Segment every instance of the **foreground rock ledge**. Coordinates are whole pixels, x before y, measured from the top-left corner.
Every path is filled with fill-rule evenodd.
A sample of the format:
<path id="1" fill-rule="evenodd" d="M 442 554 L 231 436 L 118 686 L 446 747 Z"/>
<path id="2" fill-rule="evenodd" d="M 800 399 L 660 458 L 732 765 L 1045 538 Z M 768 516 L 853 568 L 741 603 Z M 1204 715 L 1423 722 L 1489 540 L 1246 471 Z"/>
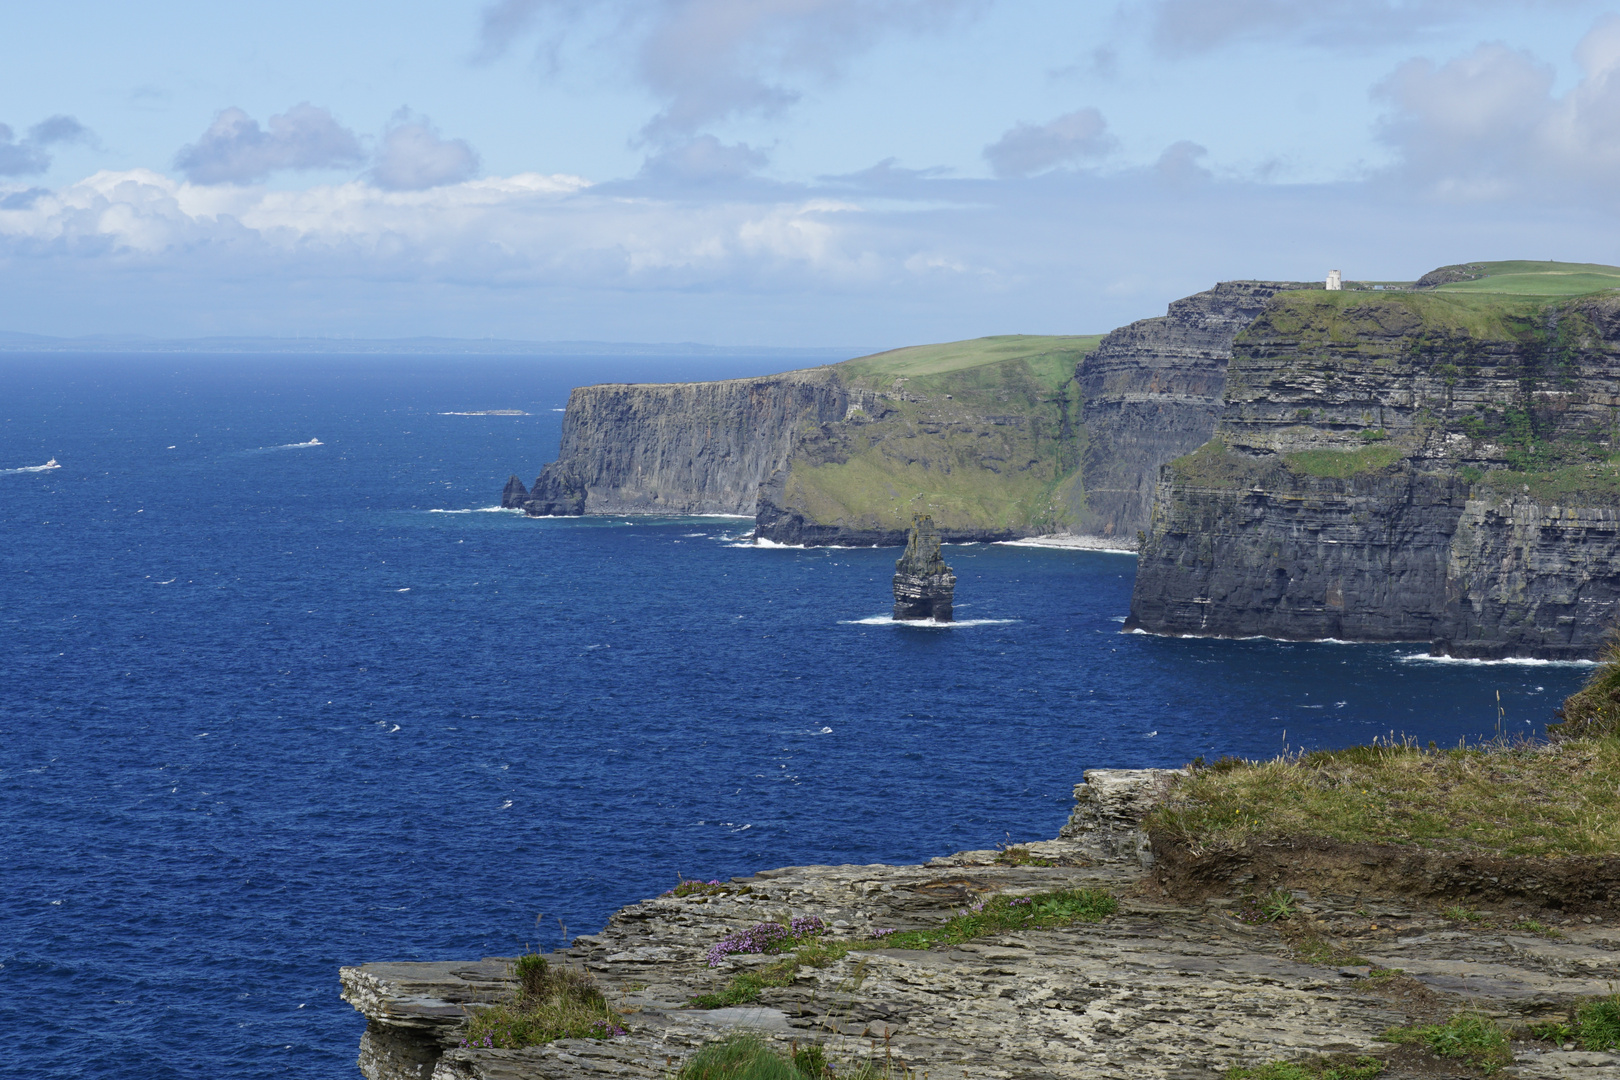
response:
<path id="1" fill-rule="evenodd" d="M 1561 1017 L 1576 997 L 1606 993 L 1620 978 L 1620 927 L 1566 919 L 1559 940 L 1480 924 L 1447 923 L 1433 903 L 1310 895 L 1287 924 L 1247 925 L 1233 917 L 1230 896 L 1183 906 L 1156 894 L 1151 877 L 1152 852 L 1136 825 L 1171 775 L 1162 770 L 1092 770 L 1076 789 L 1077 808 L 1057 839 L 1023 846 L 1049 866 L 1009 865 L 999 851 L 969 851 L 914 866 L 793 866 L 734 880 L 727 896 L 661 897 L 623 908 L 599 934 L 581 937 L 551 959 L 585 967 L 624 1013 L 630 1036 L 607 1041 L 567 1040 L 519 1051 L 454 1049 L 462 1016 L 513 991 L 506 962 L 379 963 L 341 969 L 343 996 L 369 1019 L 358 1064 L 368 1080 L 582 1080 L 605 1077 L 667 1078 L 701 1043 L 734 1028 L 748 1028 L 784 1045 L 821 1041 L 837 1060 L 892 1057 L 934 1080 L 949 1078 L 1162 1078 L 1212 1080 L 1228 1067 L 1326 1052 L 1390 1053 L 1375 1037 L 1391 1026 L 1442 1018 L 1461 1008 L 1484 1011 L 1510 1024 Z M 840 936 L 867 937 L 872 929 L 928 927 L 994 890 L 1014 894 L 1084 886 L 1109 888 L 1122 898 L 1120 914 L 1102 923 L 982 938 L 952 950 L 858 952 L 824 969 L 802 968 L 796 981 L 747 1007 L 705 1011 L 684 1007 L 692 995 L 716 990 L 737 971 L 777 959 L 748 956 L 721 970 L 706 967 L 705 950 L 730 931 L 786 915 L 818 915 Z M 1620 1077 L 1620 1056 L 1521 1044 L 1509 1077 L 1593 1080 Z M 1290 943 L 1304 929 L 1371 962 L 1369 967 L 1303 963 Z M 1390 1080 L 1448 1075 L 1397 1055 L 1384 1075 Z M 1371 979 L 1371 967 L 1402 969 L 1399 976 Z"/>

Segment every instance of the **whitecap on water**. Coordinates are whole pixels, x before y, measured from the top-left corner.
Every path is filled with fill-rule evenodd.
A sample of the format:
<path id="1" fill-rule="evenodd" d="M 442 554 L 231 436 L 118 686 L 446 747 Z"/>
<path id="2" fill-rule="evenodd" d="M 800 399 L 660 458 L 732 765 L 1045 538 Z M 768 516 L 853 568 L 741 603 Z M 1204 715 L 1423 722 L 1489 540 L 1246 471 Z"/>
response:
<path id="1" fill-rule="evenodd" d="M 1426 653 L 1417 653 L 1399 657 L 1402 663 L 1421 662 L 1486 666 L 1492 665 L 1545 666 L 1577 667 L 1582 666 L 1596 666 L 1596 660 L 1555 660 L 1535 658 L 1509 658 L 1489 660 L 1446 656 L 1433 656 Z"/>
<path id="2" fill-rule="evenodd" d="M 510 508 L 499 506 L 487 506 L 489 507 L 454 509 L 430 509 L 425 512 L 439 514 L 499 513 L 523 515 L 524 511 L 520 508 Z"/>
<path id="3" fill-rule="evenodd" d="M 939 622 L 932 620 L 897 620 L 887 614 L 852 620 L 840 620 L 841 625 L 888 625 L 926 629 L 939 629 L 962 628 L 985 625 L 1002 625 L 1021 621 L 1016 619 L 969 619 L 946 622 Z"/>

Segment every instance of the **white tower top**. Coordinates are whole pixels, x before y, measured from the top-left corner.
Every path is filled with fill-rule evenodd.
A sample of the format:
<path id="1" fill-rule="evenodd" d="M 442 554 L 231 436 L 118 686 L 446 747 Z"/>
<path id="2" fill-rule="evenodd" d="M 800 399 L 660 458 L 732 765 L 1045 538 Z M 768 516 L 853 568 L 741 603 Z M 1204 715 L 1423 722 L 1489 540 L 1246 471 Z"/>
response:
<path id="1" fill-rule="evenodd" d="M 1334 269 L 1329 271 L 1326 280 L 1325 288 L 1330 291 L 1337 291 L 1342 290 L 1341 270 Z"/>

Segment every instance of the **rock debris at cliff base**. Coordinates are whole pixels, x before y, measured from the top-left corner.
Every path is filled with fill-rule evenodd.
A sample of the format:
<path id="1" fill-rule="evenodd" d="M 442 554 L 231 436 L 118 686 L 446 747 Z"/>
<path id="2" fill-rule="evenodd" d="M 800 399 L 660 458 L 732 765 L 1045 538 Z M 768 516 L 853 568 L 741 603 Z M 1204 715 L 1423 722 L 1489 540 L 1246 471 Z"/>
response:
<path id="1" fill-rule="evenodd" d="M 1187 905 L 1155 894 L 1149 876 L 1152 857 L 1135 823 L 1169 776 L 1164 771 L 1090 772 L 1064 837 L 1007 851 L 966 852 L 914 866 L 823 866 L 784 868 L 734 880 L 716 894 L 657 898 L 620 910 L 602 930 L 552 958 L 587 968 L 626 1014 L 627 1038 L 574 1040 L 514 1051 L 453 1049 L 457 1010 L 498 993 L 500 963 L 367 965 L 342 971 L 345 997 L 370 1018 L 359 1064 L 369 1080 L 573 1080 L 607 1077 L 667 1078 L 698 1045 L 741 1026 L 785 1047 L 819 1040 L 838 1062 L 889 1055 L 932 1078 L 1146 1078 L 1214 1080 L 1227 1067 L 1338 1051 L 1385 1056 L 1388 1079 L 1456 1074 L 1377 1041 L 1387 1028 L 1474 1009 L 1513 1024 L 1561 1016 L 1575 998 L 1604 993 L 1619 976 L 1620 929 L 1606 923 L 1568 922 L 1558 940 L 1489 923 L 1449 922 L 1432 904 L 1363 898 L 1301 897 L 1287 923 L 1245 923 L 1231 895 Z M 1083 886 L 1108 888 L 1122 898 L 1119 914 L 1103 922 L 980 938 L 950 949 L 860 951 L 824 968 L 801 967 L 791 986 L 765 990 L 758 1002 L 711 1012 L 684 1007 L 692 995 L 714 991 L 734 974 L 781 958 L 740 955 L 710 969 L 705 954 L 720 938 L 761 921 L 815 914 L 841 936 L 864 937 L 875 929 L 928 927 L 995 890 L 1012 895 Z M 1595 1080 L 1620 1074 L 1620 1055 L 1517 1044 L 1514 1077 Z M 1305 935 L 1361 962 L 1305 962 L 1299 940 Z"/>

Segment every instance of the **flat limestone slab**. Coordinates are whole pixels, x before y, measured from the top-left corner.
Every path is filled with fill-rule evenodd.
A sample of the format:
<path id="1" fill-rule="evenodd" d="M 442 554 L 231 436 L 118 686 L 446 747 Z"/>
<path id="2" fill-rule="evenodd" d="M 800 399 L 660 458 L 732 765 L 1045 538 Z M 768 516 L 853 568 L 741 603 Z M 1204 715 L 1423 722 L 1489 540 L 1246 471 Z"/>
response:
<path id="1" fill-rule="evenodd" d="M 1564 1017 L 1572 1000 L 1620 985 L 1620 926 L 1584 919 L 1561 920 L 1555 938 L 1514 930 L 1506 917 L 1455 922 L 1423 904 L 1298 895 L 1297 913 L 1283 923 L 1245 924 L 1228 897 L 1190 906 L 1157 898 L 1135 841 L 1116 811 L 1128 779 L 1110 771 L 1081 801 L 1114 800 L 1088 811 L 1110 827 L 1065 829 L 1076 837 L 1024 845 L 1039 864 L 1012 865 L 1000 851 L 965 852 L 923 864 L 783 867 L 730 882 L 722 895 L 655 898 L 621 909 L 602 931 L 551 957 L 591 972 L 631 1034 L 605 1041 L 572 1040 L 516 1051 L 458 1049 L 450 1010 L 473 1008 L 512 990 L 503 960 L 461 964 L 377 964 L 343 970 L 344 996 L 371 1018 L 359 1065 L 369 1080 L 577 1080 L 617 1077 L 669 1080 L 695 1048 L 729 1030 L 750 1029 L 782 1047 L 820 1043 L 841 1072 L 858 1060 L 899 1063 L 932 1080 L 1216 1080 L 1226 1068 L 1323 1053 L 1390 1053 L 1378 1037 L 1392 1026 L 1438 1021 L 1461 1009 L 1485 1012 L 1511 1025 Z M 1119 913 L 1103 922 L 985 937 L 949 949 L 859 951 L 823 968 L 801 967 L 790 986 L 765 990 L 756 1004 L 705 1012 L 688 1007 L 692 996 L 718 991 L 737 973 L 778 958 L 742 955 L 711 969 L 705 953 L 721 937 L 759 922 L 816 914 L 837 938 L 869 939 L 875 930 L 927 928 L 990 894 L 1015 895 L 1078 887 L 1105 887 L 1121 900 Z M 1523 1043 L 1514 1076 L 1537 1080 L 1606 1080 L 1620 1076 L 1620 1056 Z M 1307 939 L 1365 961 L 1308 962 Z M 1143 784 L 1161 784 L 1163 774 L 1143 772 Z M 1384 1080 L 1410 1079 L 1397 1064 Z"/>

